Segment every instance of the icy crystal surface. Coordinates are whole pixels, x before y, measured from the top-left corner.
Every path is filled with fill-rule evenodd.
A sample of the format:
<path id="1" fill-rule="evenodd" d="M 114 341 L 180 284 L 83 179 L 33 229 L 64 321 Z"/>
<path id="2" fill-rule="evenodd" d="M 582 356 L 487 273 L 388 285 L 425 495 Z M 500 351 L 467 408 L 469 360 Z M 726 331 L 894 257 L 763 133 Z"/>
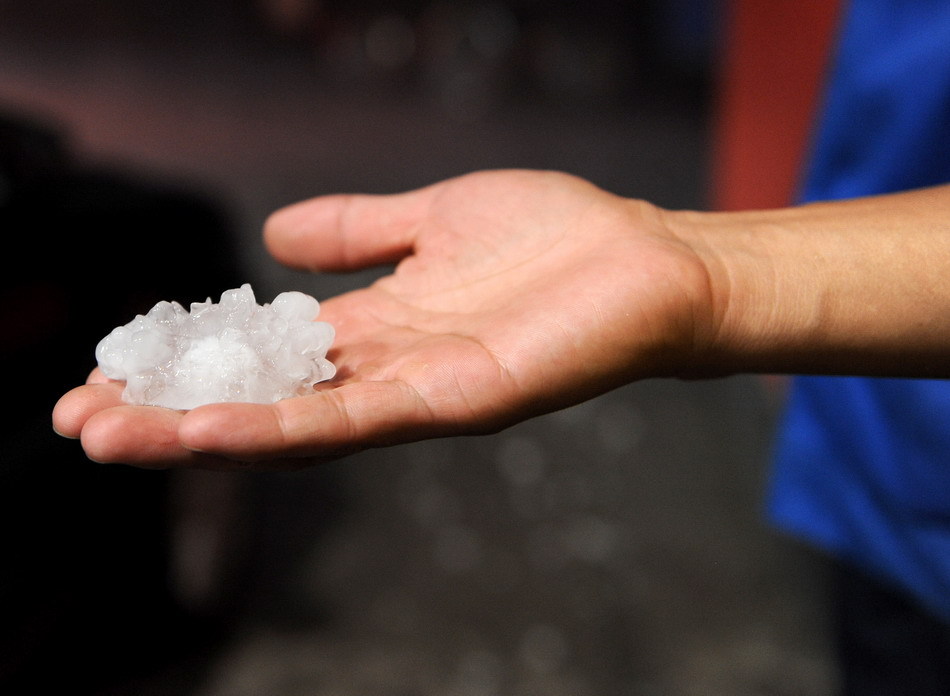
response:
<path id="1" fill-rule="evenodd" d="M 258 305 L 250 285 L 224 292 L 218 305 L 210 301 L 192 304 L 189 312 L 176 302 L 159 302 L 146 315 L 138 315 L 128 324 L 116 328 L 97 345 L 96 356 L 100 369 L 108 378 L 127 381 L 122 397 L 127 403 L 163 406 L 174 409 L 189 409 L 207 403 L 236 401 L 266 403 L 309 392 L 314 384 L 332 378 L 336 368 L 325 357 L 334 337 L 334 329 L 329 323 L 313 321 L 320 311 L 317 299 L 299 292 L 280 293 L 271 304 Z"/>

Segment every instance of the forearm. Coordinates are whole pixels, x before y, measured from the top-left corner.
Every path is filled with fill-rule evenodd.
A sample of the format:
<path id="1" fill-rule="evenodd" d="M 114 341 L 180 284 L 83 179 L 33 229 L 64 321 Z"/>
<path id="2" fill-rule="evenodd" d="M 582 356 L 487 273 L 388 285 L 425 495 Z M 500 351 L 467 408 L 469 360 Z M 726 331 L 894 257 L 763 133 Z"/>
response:
<path id="1" fill-rule="evenodd" d="M 698 252 L 708 268 L 712 306 L 711 319 L 700 345 L 697 358 L 703 372 L 769 372 L 950 377 L 950 185 L 920 191 L 842 202 L 814 204 L 781 210 L 734 213 L 671 213 L 669 219 L 672 230 Z"/>

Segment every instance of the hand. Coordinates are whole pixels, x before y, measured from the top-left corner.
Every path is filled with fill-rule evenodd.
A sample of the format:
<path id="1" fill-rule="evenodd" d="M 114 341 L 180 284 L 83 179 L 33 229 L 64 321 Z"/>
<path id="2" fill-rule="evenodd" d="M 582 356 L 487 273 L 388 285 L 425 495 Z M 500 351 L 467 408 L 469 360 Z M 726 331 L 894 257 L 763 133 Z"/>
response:
<path id="1" fill-rule="evenodd" d="M 323 302 L 320 318 L 336 326 L 337 340 L 329 356 L 338 367 L 338 377 L 309 395 L 269 404 L 212 404 L 186 412 L 122 404 L 121 386 L 94 372 L 88 383 L 64 395 L 54 410 L 54 428 L 67 437 L 80 437 L 88 456 L 97 461 L 159 467 L 180 465 L 208 467 L 294 467 L 368 448 L 440 436 L 492 432 L 538 414 L 571 405 L 638 378 L 674 374 L 712 331 L 708 272 L 698 256 L 667 229 L 666 212 L 645 203 L 613 196 L 582 180 L 564 174 L 514 171 L 477 173 L 404 194 L 389 196 L 330 196 L 304 202 L 275 213 L 265 227 L 265 241 L 275 257 L 286 264 L 317 270 L 347 270 L 398 261 L 395 272 L 370 286 Z"/>

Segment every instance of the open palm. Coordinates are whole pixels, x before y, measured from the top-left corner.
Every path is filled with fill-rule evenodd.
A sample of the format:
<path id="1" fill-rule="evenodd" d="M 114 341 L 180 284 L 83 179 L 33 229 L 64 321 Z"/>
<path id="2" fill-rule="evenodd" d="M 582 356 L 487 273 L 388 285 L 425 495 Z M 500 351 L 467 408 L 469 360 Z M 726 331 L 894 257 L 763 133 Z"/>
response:
<path id="1" fill-rule="evenodd" d="M 338 340 L 329 356 L 338 367 L 338 377 L 312 394 L 267 405 L 213 404 L 187 412 L 121 404 L 121 386 L 94 373 L 89 383 L 63 396 L 54 413 L 54 426 L 64 435 L 79 438 L 91 458 L 147 466 L 244 466 L 238 462 L 257 462 L 258 467 L 298 465 L 367 448 L 445 435 L 494 431 L 523 419 L 584 400 L 635 378 L 675 373 L 707 329 L 708 318 L 696 309 L 708 306 L 706 270 L 693 252 L 666 229 L 663 212 L 644 203 L 616 197 L 574 177 L 555 173 L 512 171 L 477 173 L 396 196 L 330 196 L 301 203 L 274 214 L 266 228 L 266 242 L 278 261 L 313 270 L 348 270 L 398 261 L 395 271 L 369 287 L 324 301 L 320 318 L 335 325 Z"/>

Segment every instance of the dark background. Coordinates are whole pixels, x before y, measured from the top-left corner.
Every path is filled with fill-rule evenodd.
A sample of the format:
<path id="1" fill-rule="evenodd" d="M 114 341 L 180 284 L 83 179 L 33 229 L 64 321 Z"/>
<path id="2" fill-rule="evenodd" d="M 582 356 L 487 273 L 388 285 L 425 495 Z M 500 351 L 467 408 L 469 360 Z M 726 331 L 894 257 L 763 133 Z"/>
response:
<path id="1" fill-rule="evenodd" d="M 258 234 L 268 212 L 301 198 L 337 191 L 395 192 L 480 168 L 523 167 L 569 170 L 619 194 L 646 198 L 666 206 L 704 208 L 720 7 L 712 2 L 319 2 L 315 0 L 124 2 L 56 0 L 42 3 L 0 2 L 0 226 L 5 236 L 2 331 L 10 403 L 0 442 L 3 556 L 0 567 L 0 692 L 35 693 L 64 680 L 73 694 L 488 696 L 498 695 L 825 694 L 835 680 L 826 645 L 821 562 L 765 528 L 761 513 L 771 437 L 782 394 L 776 381 L 742 377 L 699 383 L 647 381 L 490 437 L 443 440 L 367 453 L 302 473 L 263 475 L 144 471 L 94 465 L 49 430 L 49 411 L 60 393 L 85 378 L 99 337 L 159 299 L 198 300 L 250 281 L 262 302 L 289 288 L 324 297 L 366 282 L 373 274 L 309 276 L 283 269 L 266 257 Z"/>

